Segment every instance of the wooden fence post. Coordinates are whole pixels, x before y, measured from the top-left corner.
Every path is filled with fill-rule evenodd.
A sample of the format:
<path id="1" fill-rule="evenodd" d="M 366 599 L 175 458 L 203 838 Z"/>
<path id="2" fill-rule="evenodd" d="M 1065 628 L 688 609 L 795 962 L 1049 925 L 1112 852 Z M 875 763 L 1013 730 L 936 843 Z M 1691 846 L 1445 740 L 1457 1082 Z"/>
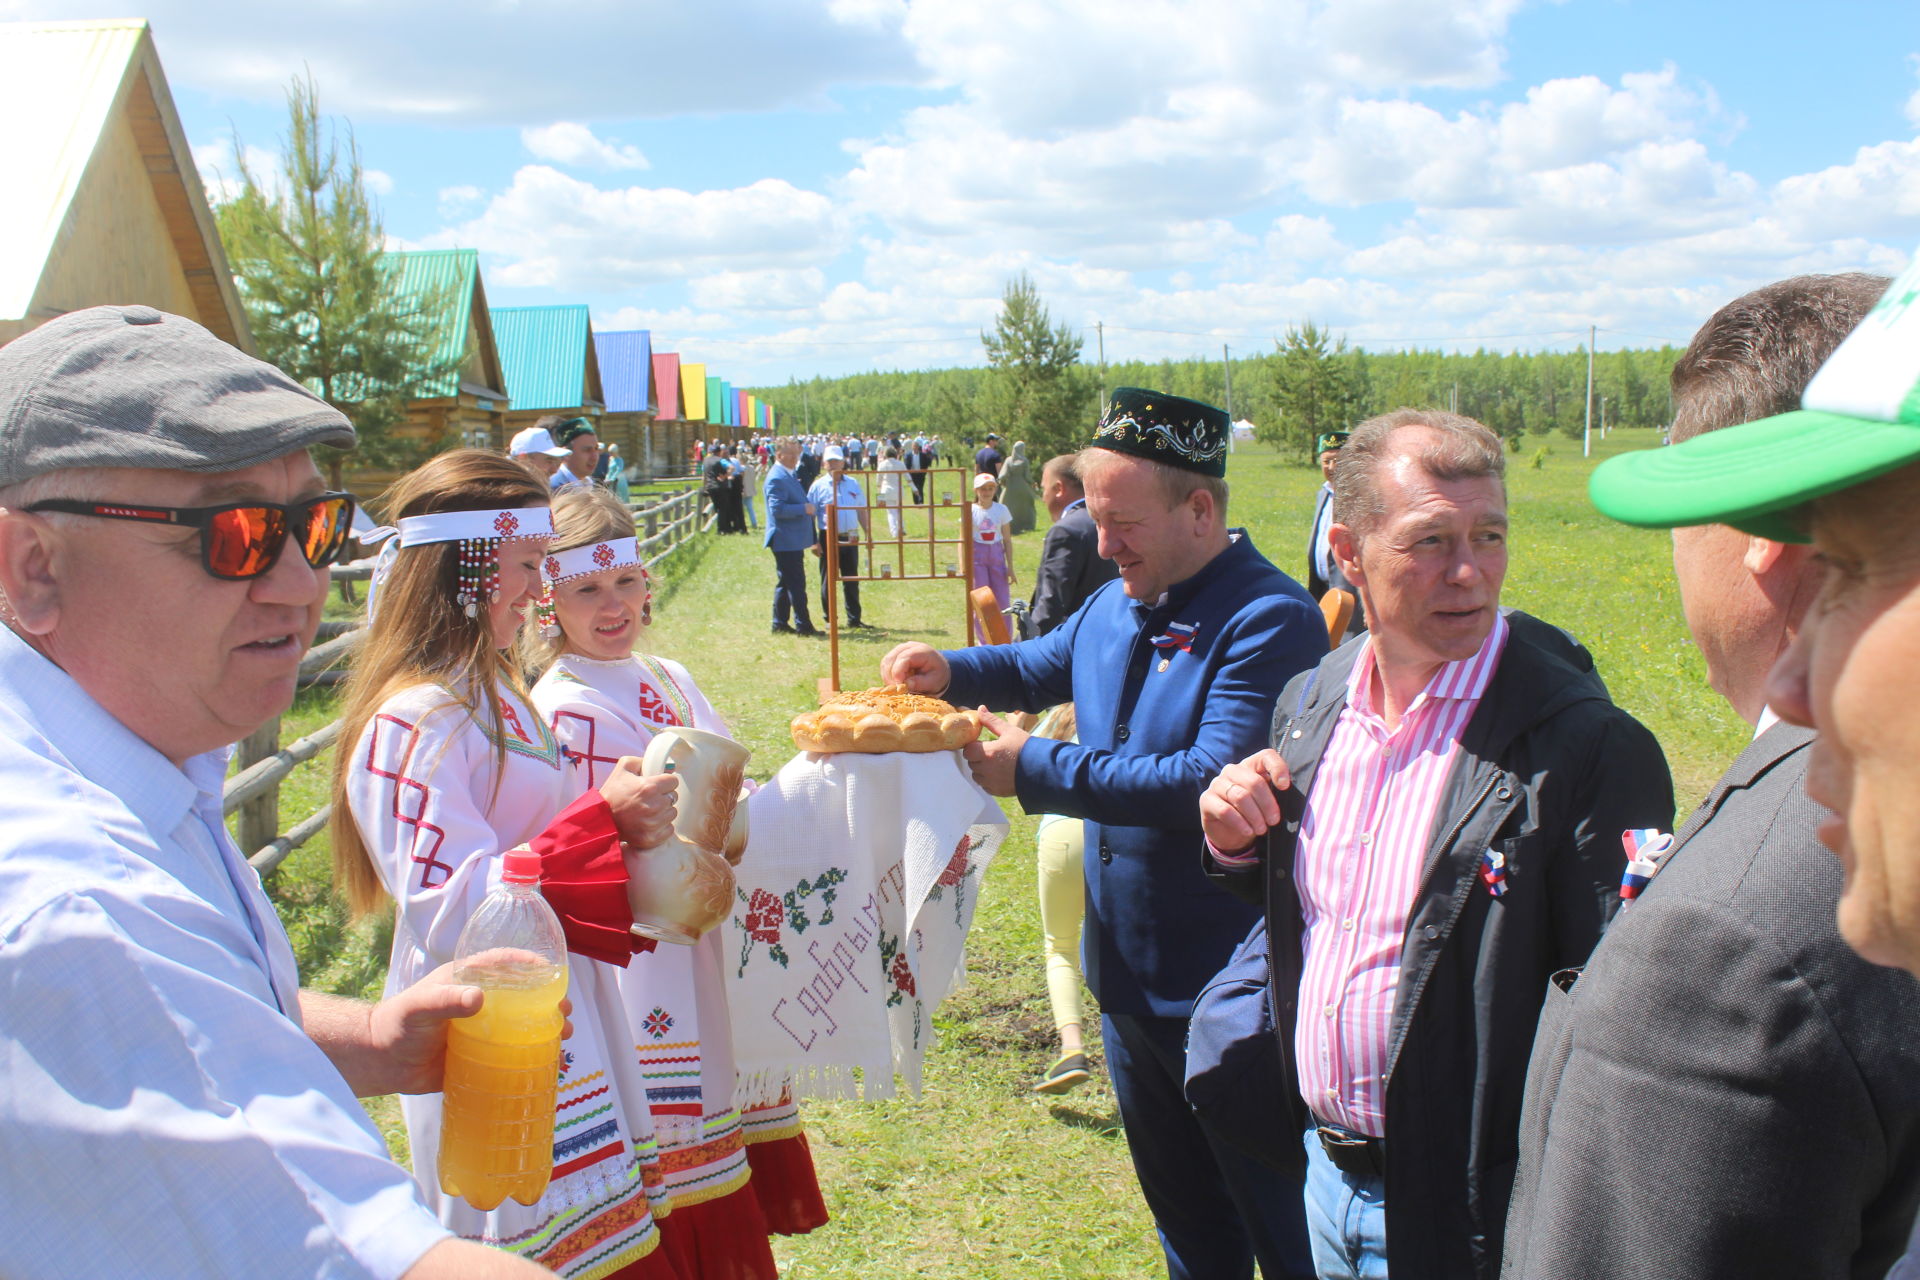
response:
<path id="1" fill-rule="evenodd" d="M 279 788 L 276 784 L 240 807 L 237 814 L 235 838 L 243 856 L 250 857 L 279 836 Z M 237 753 L 237 767 L 242 770 L 279 752 L 280 721 L 277 717 L 241 741 Z"/>

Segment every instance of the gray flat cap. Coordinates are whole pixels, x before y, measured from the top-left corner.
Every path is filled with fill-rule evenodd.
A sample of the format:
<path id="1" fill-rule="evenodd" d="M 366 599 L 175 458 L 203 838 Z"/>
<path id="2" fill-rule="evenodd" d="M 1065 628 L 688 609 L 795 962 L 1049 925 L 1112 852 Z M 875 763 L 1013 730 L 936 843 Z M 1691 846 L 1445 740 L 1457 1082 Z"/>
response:
<path id="1" fill-rule="evenodd" d="M 62 315 L 0 348 L 0 488 L 50 472 L 81 467 L 127 467 L 208 472 L 239 470 L 318 443 L 348 448 L 356 438 L 349 420 L 280 370 L 238 350 L 193 321 L 146 306 L 100 306 Z"/>

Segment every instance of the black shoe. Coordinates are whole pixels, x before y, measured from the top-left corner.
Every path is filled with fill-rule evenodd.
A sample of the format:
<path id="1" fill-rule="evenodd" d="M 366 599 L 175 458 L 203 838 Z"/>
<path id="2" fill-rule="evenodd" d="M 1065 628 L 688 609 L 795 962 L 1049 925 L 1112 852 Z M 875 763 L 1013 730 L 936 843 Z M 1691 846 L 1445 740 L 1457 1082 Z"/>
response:
<path id="1" fill-rule="evenodd" d="M 848 625 L 850 629 L 863 630 L 868 630 L 875 629 L 872 625 L 856 619 L 849 622 Z"/>
<path id="2" fill-rule="evenodd" d="M 770 628 L 771 634 L 794 634 L 795 630 L 792 626 L 782 623 L 773 623 Z"/>
<path id="3" fill-rule="evenodd" d="M 795 635 L 810 638 L 819 638 L 824 636 L 824 632 L 810 625 L 803 625 L 792 628 Z"/>

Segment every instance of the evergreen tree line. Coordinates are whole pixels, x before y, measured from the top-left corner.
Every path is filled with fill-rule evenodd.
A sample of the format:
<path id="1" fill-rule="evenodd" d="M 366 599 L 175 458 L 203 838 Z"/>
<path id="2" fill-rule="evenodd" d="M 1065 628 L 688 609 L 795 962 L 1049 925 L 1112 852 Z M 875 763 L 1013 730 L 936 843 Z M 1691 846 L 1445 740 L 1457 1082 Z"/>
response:
<path id="1" fill-rule="evenodd" d="M 1349 428 L 1367 417 L 1403 406 L 1451 409 L 1482 422 L 1516 447 L 1522 434 L 1558 432 L 1578 439 L 1585 421 L 1587 358 L 1584 351 L 1452 353 L 1422 350 L 1383 353 L 1349 349 L 1306 360 L 1282 347 L 1270 353 L 1232 359 L 1233 417 L 1254 422 L 1258 436 L 1305 463 L 1318 433 Z M 990 366 L 815 378 L 755 392 L 776 407 L 783 430 L 800 431 L 805 420 L 814 432 L 940 436 L 946 442 L 978 440 L 990 429 L 1014 438 L 1021 424 L 995 414 L 997 369 Z M 1679 348 L 1597 351 L 1594 362 L 1593 426 L 1619 426 L 1664 428 L 1671 419 L 1668 379 Z M 1189 359 L 1109 364 L 1105 386 L 1138 386 L 1226 406 L 1226 369 L 1220 360 Z M 1082 364 L 1071 370 L 1070 416 L 1064 430 L 1030 429 L 1024 437 L 1042 458 L 1085 442 L 1098 413 L 1098 371 Z"/>
<path id="2" fill-rule="evenodd" d="M 1137 386 L 1220 405 L 1255 426 L 1256 436 L 1305 463 L 1320 433 L 1349 429 L 1367 417 L 1404 406 L 1448 409 L 1479 420 L 1516 448 L 1526 433 L 1581 435 L 1589 411 L 1586 351 L 1449 353 L 1440 351 L 1367 352 L 1311 323 L 1287 328 L 1273 351 L 1224 361 L 1196 359 L 1114 363 L 1101 372 L 1082 362 L 1082 336 L 1054 323 L 1030 278 L 1022 274 L 1008 284 L 994 329 L 981 335 L 987 367 L 852 375 L 758 390 L 788 427 L 834 434 L 940 436 L 944 441 L 970 444 L 990 430 L 1029 444 L 1036 460 L 1080 446 L 1099 412 L 1102 387 Z M 1598 352 L 1593 360 L 1592 425 L 1665 427 L 1672 413 L 1667 381 L 1680 351 L 1667 347 Z"/>

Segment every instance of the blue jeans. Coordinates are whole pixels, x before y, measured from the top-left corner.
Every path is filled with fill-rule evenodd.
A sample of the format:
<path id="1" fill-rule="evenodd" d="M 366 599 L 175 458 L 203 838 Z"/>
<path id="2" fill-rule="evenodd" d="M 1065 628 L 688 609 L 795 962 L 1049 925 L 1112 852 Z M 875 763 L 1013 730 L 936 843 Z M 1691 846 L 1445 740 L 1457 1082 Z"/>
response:
<path id="1" fill-rule="evenodd" d="M 1343 1174 L 1324 1153 L 1316 1130 L 1309 1127 L 1304 1136 L 1307 1161 L 1305 1205 L 1308 1234 L 1319 1280 L 1386 1280 L 1389 1276 L 1383 1178 Z"/>
<path id="2" fill-rule="evenodd" d="M 1294 1280 L 1312 1276 L 1299 1179 L 1275 1171 L 1215 1139 L 1186 1103 L 1183 1090 L 1187 1018 L 1110 1014 L 1103 1017 L 1104 1048 L 1133 1163 L 1162 1245 L 1170 1280 L 1248 1280 L 1257 1259 L 1263 1280 Z"/>

